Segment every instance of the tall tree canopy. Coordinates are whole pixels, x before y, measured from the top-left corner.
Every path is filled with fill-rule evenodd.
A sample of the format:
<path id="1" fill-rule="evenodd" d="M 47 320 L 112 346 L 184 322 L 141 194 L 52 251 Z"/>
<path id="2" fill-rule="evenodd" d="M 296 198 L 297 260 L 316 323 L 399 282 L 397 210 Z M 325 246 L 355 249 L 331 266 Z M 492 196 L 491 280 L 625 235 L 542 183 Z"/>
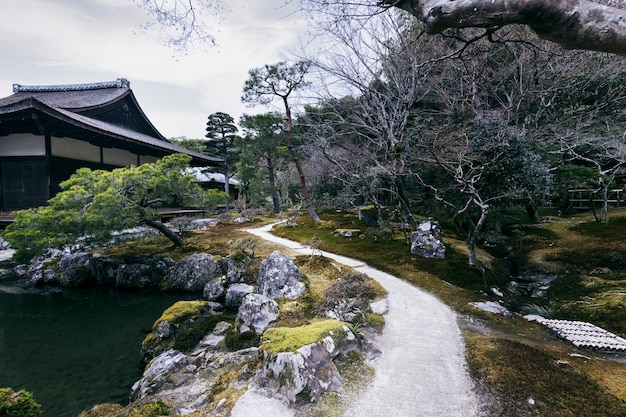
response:
<path id="1" fill-rule="evenodd" d="M 281 200 L 279 192 L 276 185 L 276 171 L 278 161 L 284 153 L 284 149 L 286 140 L 283 129 L 283 119 L 280 115 L 273 113 L 265 113 L 267 114 L 249 115 L 244 115 L 241 119 L 240 124 L 246 133 L 241 140 L 242 154 L 242 160 L 243 164 L 240 164 L 240 170 L 245 170 L 249 167 L 253 167 L 253 171 L 258 174 L 258 169 L 264 166 L 267 171 L 267 181 L 269 186 L 273 204 L 273 212 L 278 214 L 281 210 Z"/>
<path id="2" fill-rule="evenodd" d="M 250 104 L 268 104 L 277 99 L 282 102 L 285 113 L 285 132 L 287 140 L 286 145 L 298 172 L 302 195 L 311 218 L 315 221 L 320 221 L 319 217 L 315 211 L 307 186 L 305 174 L 293 138 L 293 117 L 289 99 L 295 91 L 306 86 L 305 76 L 309 69 L 310 63 L 306 61 L 300 61 L 290 65 L 285 61 L 272 65 L 266 65 L 262 67 L 251 69 L 243 89 L 242 102 Z"/>
<path id="3" fill-rule="evenodd" d="M 183 243 L 180 237 L 160 221 L 159 207 L 186 207 L 211 208 L 224 199 L 224 193 L 216 190 L 203 190 L 190 175 L 183 173 L 191 158 L 183 154 L 176 154 L 165 157 L 154 163 L 115 169 L 110 171 L 81 168 L 67 180 L 60 184 L 62 191 L 50 200 L 48 206 L 14 212 L 15 222 L 11 224 L 3 235 L 14 248 L 32 256 L 40 253 L 47 248 L 57 248 L 83 240 L 87 242 L 104 243 L 109 241 L 113 232 L 141 225 L 146 225 L 156 229 L 178 246 Z"/>
<path id="4" fill-rule="evenodd" d="M 233 119 L 229 114 L 221 112 L 217 112 L 208 116 L 205 138 L 209 139 L 205 143 L 205 153 L 215 156 L 223 159 L 222 168 L 222 172 L 224 175 L 224 190 L 227 196 L 230 196 L 230 179 L 232 175 L 231 167 L 236 161 L 237 157 L 234 145 L 236 134 L 238 130 Z M 226 200 L 226 210 L 230 212 L 230 206 L 229 197 Z"/>

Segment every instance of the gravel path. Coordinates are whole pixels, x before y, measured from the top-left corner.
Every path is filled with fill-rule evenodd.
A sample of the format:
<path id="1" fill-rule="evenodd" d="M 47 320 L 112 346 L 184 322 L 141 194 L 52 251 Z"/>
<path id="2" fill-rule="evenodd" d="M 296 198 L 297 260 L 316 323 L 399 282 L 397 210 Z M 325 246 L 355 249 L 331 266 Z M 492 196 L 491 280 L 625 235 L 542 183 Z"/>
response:
<path id="1" fill-rule="evenodd" d="M 374 381 L 363 390 L 353 405 L 345 412 L 345 417 L 478 417 L 478 401 L 472 389 L 473 385 L 466 368 L 463 343 L 454 312 L 447 306 L 429 294 L 395 277 L 370 267 L 360 261 L 322 251 L 324 256 L 351 267 L 378 281 L 388 292 L 389 311 L 385 316 L 386 323 L 379 344 L 383 353 L 371 363 L 376 371 Z M 270 233 L 272 225 L 246 231 L 269 241 L 283 245 L 299 253 L 310 254 L 312 250 L 298 243 L 277 237 Z M 253 410 L 240 410 L 238 415 L 252 417 L 258 414 L 244 414 Z"/>

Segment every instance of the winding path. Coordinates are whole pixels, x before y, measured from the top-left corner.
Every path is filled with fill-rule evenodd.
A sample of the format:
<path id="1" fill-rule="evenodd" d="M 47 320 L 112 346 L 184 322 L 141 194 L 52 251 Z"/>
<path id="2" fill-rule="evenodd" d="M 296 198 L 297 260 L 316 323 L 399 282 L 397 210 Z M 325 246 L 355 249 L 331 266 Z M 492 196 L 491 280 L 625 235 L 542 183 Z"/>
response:
<path id="1" fill-rule="evenodd" d="M 379 282 L 388 292 L 389 310 L 385 317 L 385 326 L 379 342 L 382 354 L 372 362 L 375 372 L 375 380 L 363 390 L 353 405 L 344 413 L 346 417 L 478 417 L 478 400 L 473 391 L 473 384 L 468 374 L 464 354 L 464 345 L 456 320 L 456 315 L 450 308 L 429 294 L 393 276 L 370 267 L 360 261 L 326 252 L 322 254 L 369 276 Z M 295 242 L 270 234 L 273 224 L 255 229 L 246 229 L 246 231 L 269 241 L 286 246 L 298 253 L 311 254 L 311 249 Z"/>

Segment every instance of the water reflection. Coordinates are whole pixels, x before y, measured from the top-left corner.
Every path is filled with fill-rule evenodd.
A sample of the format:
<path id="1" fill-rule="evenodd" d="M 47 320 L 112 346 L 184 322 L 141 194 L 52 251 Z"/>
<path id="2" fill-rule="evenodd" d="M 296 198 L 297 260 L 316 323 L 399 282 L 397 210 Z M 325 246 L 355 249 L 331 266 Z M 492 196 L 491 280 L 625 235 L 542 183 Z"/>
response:
<path id="1" fill-rule="evenodd" d="M 131 385 L 141 376 L 139 348 L 146 332 L 165 309 L 179 299 L 192 299 L 196 296 L 178 294 L 138 293 L 119 292 L 111 288 L 96 288 L 85 290 L 53 290 L 30 292 L 18 286 L 0 286 L 0 387 L 30 390 L 47 411 L 44 415 L 56 417 L 72 416 L 94 404 L 105 402 L 126 403 Z"/>

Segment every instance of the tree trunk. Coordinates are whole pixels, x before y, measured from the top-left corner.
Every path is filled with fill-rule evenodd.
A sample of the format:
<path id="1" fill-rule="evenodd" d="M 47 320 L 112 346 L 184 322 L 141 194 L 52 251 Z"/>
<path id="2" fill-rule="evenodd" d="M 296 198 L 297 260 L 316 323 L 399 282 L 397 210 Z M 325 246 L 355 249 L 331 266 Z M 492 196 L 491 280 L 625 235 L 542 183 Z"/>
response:
<path id="1" fill-rule="evenodd" d="M 592 1 L 578 0 L 559 1 L 551 0 L 460 0 L 455 1 L 445 0 L 383 0 L 383 3 L 401 8 L 412 14 L 424 23 L 425 30 L 430 33 L 438 33 L 449 28 L 463 28 L 472 27 L 489 28 L 512 24 L 528 25 L 536 34 L 545 39 L 556 43 L 567 49 L 582 49 L 626 55 L 626 10 L 621 8 L 606 6 Z"/>
<path id="2" fill-rule="evenodd" d="M 305 177 L 303 169 L 295 148 L 293 145 L 293 134 L 292 130 L 293 126 L 293 122 L 287 96 L 283 96 L 283 102 L 285 107 L 287 126 L 286 130 L 287 140 L 287 147 L 291 155 L 299 176 L 302 194 L 309 213 L 311 217 L 315 222 L 319 222 L 321 220 L 315 211 L 309 195 Z"/>
<path id="3" fill-rule="evenodd" d="M 609 184 L 607 184 L 603 186 L 603 221 L 608 224 L 608 192 L 609 194 L 608 188 Z"/>
<path id="4" fill-rule="evenodd" d="M 489 205 L 482 203 L 484 204 L 477 204 L 480 208 L 480 216 L 478 221 L 471 231 L 468 240 L 468 262 L 470 267 L 479 267 L 476 254 L 476 243 L 481 231 L 484 224 L 487 218 L 488 213 Z"/>
<path id="5" fill-rule="evenodd" d="M 268 169 L 268 181 L 272 189 L 273 212 L 278 213 L 281 211 L 280 196 L 275 183 L 275 171 L 271 157 L 266 157 L 266 161 Z"/>
<path id="6" fill-rule="evenodd" d="M 177 247 L 182 246 L 183 242 L 181 238 L 175 233 L 161 222 L 153 220 L 145 220 L 144 218 L 143 222 L 147 225 L 157 230 L 161 233 L 167 238 Z"/>

